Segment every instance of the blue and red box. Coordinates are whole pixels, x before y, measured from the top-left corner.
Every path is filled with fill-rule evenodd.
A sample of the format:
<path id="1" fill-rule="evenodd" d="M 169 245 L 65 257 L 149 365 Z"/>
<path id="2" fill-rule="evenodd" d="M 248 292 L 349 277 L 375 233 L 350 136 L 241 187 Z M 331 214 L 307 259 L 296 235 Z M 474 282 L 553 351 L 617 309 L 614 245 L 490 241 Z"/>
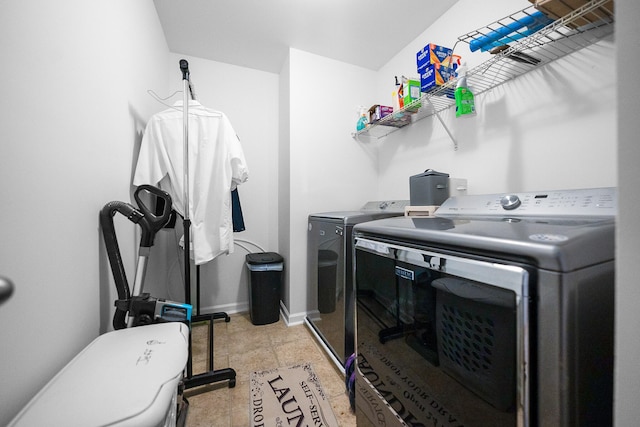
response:
<path id="1" fill-rule="evenodd" d="M 420 74 L 421 92 L 426 93 L 436 89 L 438 87 L 443 85 L 448 81 L 455 77 L 455 71 L 453 68 L 449 68 L 442 65 L 434 64 L 430 64 L 422 69 Z"/>
<path id="2" fill-rule="evenodd" d="M 423 69 L 430 65 L 444 65 L 449 68 L 451 62 L 451 58 L 453 54 L 453 50 L 449 48 L 430 43 L 421 50 L 417 52 L 416 56 L 417 68 L 418 73 L 421 74 Z"/>
<path id="3" fill-rule="evenodd" d="M 421 92 L 426 93 L 436 89 L 455 77 L 455 71 L 460 62 L 460 55 L 453 55 L 453 50 L 449 48 L 431 43 L 427 45 L 416 54 L 417 69 L 420 76 Z"/>

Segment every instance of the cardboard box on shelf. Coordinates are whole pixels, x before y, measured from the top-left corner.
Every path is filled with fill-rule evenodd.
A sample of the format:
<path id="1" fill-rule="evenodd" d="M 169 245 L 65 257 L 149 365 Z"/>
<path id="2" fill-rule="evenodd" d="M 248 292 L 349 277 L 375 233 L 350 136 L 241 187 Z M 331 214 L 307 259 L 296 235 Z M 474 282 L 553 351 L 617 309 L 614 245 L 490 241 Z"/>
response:
<path id="1" fill-rule="evenodd" d="M 369 123 L 374 123 L 385 117 L 393 112 L 393 107 L 388 106 L 384 106 L 376 104 L 371 107 L 368 111 L 369 115 Z"/>
<path id="2" fill-rule="evenodd" d="M 451 60 L 451 56 L 453 52 L 451 48 L 449 48 L 430 43 L 421 50 L 417 52 L 416 57 L 417 70 L 420 74 L 423 69 L 430 65 L 443 65 L 449 67 Z"/>
<path id="3" fill-rule="evenodd" d="M 421 103 L 415 101 L 419 101 L 421 97 L 420 81 L 416 79 L 407 79 L 403 77 L 403 80 L 399 88 L 398 92 L 398 96 L 400 103 L 400 108 L 405 108 L 411 111 L 417 111 L 421 107 Z"/>
<path id="4" fill-rule="evenodd" d="M 553 19 L 558 19 L 565 16 L 588 3 L 590 0 L 528 0 L 533 4 L 536 9 Z M 574 20 L 567 25 L 571 28 L 576 28 L 594 23 L 606 18 L 613 18 L 614 5 L 614 1 L 612 0 L 600 7 Z"/>
<path id="5" fill-rule="evenodd" d="M 453 69 L 439 65 L 434 64 L 424 67 L 420 75 L 421 92 L 426 93 L 430 92 L 443 85 L 451 79 L 455 77 Z"/>

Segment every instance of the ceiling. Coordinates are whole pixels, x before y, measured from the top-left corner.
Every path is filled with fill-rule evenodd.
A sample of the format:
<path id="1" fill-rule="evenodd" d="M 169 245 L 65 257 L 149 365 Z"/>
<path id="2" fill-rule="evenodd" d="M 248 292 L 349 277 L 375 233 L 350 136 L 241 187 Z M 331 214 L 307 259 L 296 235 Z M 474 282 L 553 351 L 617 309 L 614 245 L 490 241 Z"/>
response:
<path id="1" fill-rule="evenodd" d="M 391 1 L 369 0 L 154 0 L 155 5 L 170 51 L 197 57 L 275 73 L 279 73 L 290 47 L 373 70 L 377 70 L 424 31 L 443 13 L 453 5 L 456 1 L 395 0 Z"/>

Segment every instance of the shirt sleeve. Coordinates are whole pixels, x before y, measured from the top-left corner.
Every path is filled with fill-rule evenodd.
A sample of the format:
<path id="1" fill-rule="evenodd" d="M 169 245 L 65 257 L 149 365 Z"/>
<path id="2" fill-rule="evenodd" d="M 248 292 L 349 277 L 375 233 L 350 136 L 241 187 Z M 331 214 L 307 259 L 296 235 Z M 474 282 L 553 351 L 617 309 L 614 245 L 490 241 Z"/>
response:
<path id="1" fill-rule="evenodd" d="M 224 130 L 226 142 L 228 146 L 229 160 L 231 168 L 231 179 L 232 177 L 231 188 L 232 192 L 239 185 L 247 181 L 249 176 L 249 172 L 240 141 L 229 120 L 224 116 Z"/>
<path id="2" fill-rule="evenodd" d="M 134 186 L 146 184 L 155 185 L 167 174 L 166 164 L 164 162 L 162 132 L 153 117 L 147 125 L 143 136 L 133 181 Z"/>

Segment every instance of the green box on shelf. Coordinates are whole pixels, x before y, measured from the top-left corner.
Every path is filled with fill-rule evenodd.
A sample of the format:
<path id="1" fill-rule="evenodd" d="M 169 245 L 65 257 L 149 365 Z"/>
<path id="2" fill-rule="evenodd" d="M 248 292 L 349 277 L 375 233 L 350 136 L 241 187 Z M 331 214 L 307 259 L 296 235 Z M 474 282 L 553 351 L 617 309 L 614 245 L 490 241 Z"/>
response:
<path id="1" fill-rule="evenodd" d="M 400 99 L 400 107 L 412 111 L 418 110 L 421 106 L 421 102 L 415 102 L 420 100 L 421 96 L 421 92 L 420 81 L 416 80 L 408 79 L 402 81 L 398 95 Z"/>

